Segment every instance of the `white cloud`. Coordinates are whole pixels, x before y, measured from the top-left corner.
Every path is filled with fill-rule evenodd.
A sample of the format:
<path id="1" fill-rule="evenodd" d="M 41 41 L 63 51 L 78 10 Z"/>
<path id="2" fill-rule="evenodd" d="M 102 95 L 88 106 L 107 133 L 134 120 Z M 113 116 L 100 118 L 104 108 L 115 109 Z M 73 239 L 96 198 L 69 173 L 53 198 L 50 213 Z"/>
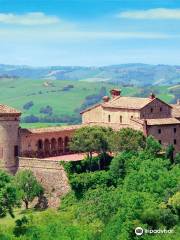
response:
<path id="1" fill-rule="evenodd" d="M 165 19 L 170 20 L 180 20 L 180 9 L 175 9 L 161 8 L 158 8 L 154 9 L 143 10 L 131 11 L 125 11 L 120 13 L 115 17 L 119 18 L 136 19 L 147 19 L 152 20 L 157 19 L 161 20 Z"/>
<path id="2" fill-rule="evenodd" d="M 0 14 L 0 23 L 6 24 L 19 25 L 24 25 L 28 26 L 41 25 L 55 24 L 60 22 L 60 20 L 58 17 L 54 16 L 45 15 L 44 13 L 40 12 L 31 12 L 33 13 L 29 13 L 22 15 L 18 15 L 10 13 L 9 14 L 1 13 Z"/>

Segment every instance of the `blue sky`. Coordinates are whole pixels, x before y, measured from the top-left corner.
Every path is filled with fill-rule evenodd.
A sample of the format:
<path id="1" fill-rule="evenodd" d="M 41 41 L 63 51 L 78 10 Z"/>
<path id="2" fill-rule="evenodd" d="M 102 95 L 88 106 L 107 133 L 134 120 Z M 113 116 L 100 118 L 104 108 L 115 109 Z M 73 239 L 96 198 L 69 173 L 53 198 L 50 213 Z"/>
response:
<path id="1" fill-rule="evenodd" d="M 172 64 L 180 65 L 180 0 L 92 0 L 8 0 L 0 0 L 0 63 L 9 64 L 19 64 L 36 66 L 59 65 L 76 65 L 95 66 L 128 63 Z"/>

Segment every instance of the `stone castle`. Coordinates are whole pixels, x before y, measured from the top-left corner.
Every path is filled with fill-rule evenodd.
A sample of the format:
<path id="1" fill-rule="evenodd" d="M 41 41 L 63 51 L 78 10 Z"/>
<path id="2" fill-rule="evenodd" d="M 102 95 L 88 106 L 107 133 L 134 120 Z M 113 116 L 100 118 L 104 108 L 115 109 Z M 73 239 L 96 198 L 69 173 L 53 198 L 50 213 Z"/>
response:
<path id="1" fill-rule="evenodd" d="M 117 89 L 113 89 L 110 93 L 112 97 L 104 96 L 101 103 L 95 105 L 81 112 L 82 118 L 82 124 L 66 126 L 42 128 L 26 129 L 20 128 L 19 124 L 21 113 L 15 109 L 5 105 L 0 105 L 0 167 L 14 173 L 19 169 L 31 169 L 49 192 L 55 191 L 58 196 L 61 195 L 69 190 L 68 181 L 65 173 L 59 163 L 58 156 L 66 156 L 71 153 L 69 149 L 69 142 L 73 135 L 75 130 L 83 126 L 92 125 L 97 125 L 110 127 L 116 130 L 123 128 L 129 127 L 143 132 L 145 136 L 153 135 L 162 145 L 166 147 L 171 144 L 173 144 L 176 152 L 180 152 L 180 102 L 170 105 L 159 99 L 153 94 L 146 98 L 129 97 L 121 96 L 121 91 Z"/>

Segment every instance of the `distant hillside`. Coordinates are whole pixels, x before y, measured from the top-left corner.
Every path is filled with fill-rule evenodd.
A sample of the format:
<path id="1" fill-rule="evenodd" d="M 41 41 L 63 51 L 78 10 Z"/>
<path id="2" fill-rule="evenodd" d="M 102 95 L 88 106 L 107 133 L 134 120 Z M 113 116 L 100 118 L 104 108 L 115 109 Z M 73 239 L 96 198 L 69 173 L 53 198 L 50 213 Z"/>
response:
<path id="1" fill-rule="evenodd" d="M 137 64 L 125 64 L 109 66 L 99 67 L 81 67 L 65 66 L 43 67 L 34 67 L 24 66 L 6 65 L 0 64 L 0 78 L 17 78 L 36 79 L 59 80 L 84 81 L 93 82 L 97 82 L 108 81 L 113 83 L 122 84 L 130 86 L 134 85 L 139 86 L 164 85 L 174 85 L 180 84 L 180 66 L 159 65 Z"/>

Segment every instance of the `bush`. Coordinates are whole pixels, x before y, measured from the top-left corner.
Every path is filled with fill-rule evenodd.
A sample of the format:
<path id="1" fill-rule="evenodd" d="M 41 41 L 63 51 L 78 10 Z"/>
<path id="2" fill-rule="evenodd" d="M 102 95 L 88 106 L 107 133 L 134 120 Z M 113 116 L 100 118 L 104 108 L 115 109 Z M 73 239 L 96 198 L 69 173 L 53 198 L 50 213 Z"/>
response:
<path id="1" fill-rule="evenodd" d="M 28 110 L 34 105 L 33 101 L 29 101 L 31 102 L 26 102 L 28 103 L 24 104 L 23 109 Z"/>

